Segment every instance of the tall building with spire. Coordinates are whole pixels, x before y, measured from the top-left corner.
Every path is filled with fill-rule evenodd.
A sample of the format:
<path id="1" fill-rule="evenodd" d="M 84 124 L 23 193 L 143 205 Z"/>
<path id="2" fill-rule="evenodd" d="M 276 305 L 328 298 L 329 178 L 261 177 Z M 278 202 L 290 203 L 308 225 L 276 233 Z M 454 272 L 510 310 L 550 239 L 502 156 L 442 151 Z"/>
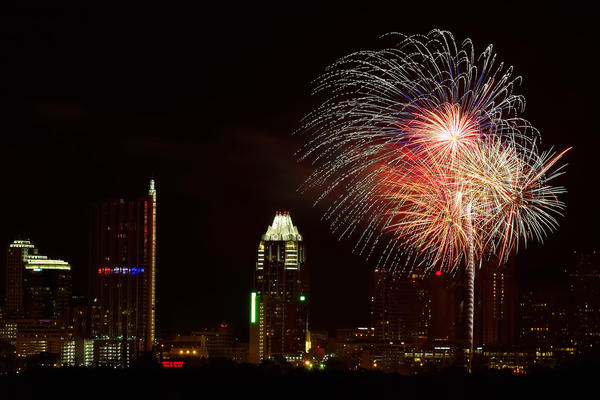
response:
<path id="1" fill-rule="evenodd" d="M 157 195 L 154 180 L 150 180 L 148 193 L 134 200 L 110 199 L 94 205 L 92 209 L 90 258 L 91 262 L 90 284 L 98 315 L 94 335 L 98 338 L 123 341 L 123 348 L 131 346 L 124 342 L 134 342 L 135 352 L 152 350 L 155 341 L 156 267 L 156 239 Z"/>
<path id="2" fill-rule="evenodd" d="M 250 317 L 250 338 L 249 361 L 255 363 L 268 359 L 285 358 L 289 361 L 300 361 L 306 346 L 308 296 L 304 241 L 297 228 L 293 225 L 289 212 L 277 211 L 272 224 L 263 235 L 258 245 L 258 251 L 254 277 L 254 289 L 251 294 Z"/>

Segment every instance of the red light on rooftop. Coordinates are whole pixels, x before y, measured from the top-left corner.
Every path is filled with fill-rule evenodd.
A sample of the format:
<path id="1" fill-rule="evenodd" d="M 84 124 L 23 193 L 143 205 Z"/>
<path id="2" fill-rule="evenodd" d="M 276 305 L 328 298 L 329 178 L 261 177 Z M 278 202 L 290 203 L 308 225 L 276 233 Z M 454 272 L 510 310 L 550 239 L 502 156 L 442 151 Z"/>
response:
<path id="1" fill-rule="evenodd" d="M 441 276 L 442 274 L 441 270 L 437 270 L 435 273 L 436 276 Z"/>

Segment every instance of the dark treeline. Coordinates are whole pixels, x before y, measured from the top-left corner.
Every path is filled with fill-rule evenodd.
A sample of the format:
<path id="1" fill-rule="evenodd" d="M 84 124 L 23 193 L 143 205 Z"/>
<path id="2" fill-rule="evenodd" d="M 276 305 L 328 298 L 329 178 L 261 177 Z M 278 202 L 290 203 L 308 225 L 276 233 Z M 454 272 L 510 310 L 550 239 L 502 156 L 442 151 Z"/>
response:
<path id="1" fill-rule="evenodd" d="M 264 363 L 259 366 L 247 364 L 237 364 L 228 360 L 215 360 L 200 366 L 171 369 L 164 369 L 152 364 L 140 364 L 127 370 L 69 368 L 51 369 L 33 368 L 21 374 L 0 376 L 0 385 L 3 393 L 14 393 L 21 399 L 37 398 L 120 399 L 180 399 L 209 397 L 214 398 L 280 398 L 284 399 L 345 398 L 385 398 L 414 399 L 442 398 L 446 399 L 533 398 L 540 399 L 570 396 L 592 390 L 600 370 L 600 365 L 586 362 L 566 368 L 546 369 L 534 369 L 527 374 L 517 376 L 507 371 L 490 371 L 468 374 L 459 369 L 448 369 L 438 373 L 407 376 L 365 370 L 353 371 L 336 370 L 318 371 L 282 367 L 273 363 Z"/>

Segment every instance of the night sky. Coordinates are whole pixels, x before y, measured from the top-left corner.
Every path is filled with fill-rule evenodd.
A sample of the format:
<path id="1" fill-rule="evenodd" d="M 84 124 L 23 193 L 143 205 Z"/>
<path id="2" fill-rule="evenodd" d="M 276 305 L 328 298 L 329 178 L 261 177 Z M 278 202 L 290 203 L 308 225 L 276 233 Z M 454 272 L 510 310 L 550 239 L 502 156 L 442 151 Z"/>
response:
<path id="1" fill-rule="evenodd" d="M 225 6 L 221 8 L 81 10 L 51 8 L 11 10 L 0 15 L 0 178 L 3 186 L 0 213 L 0 243 L 4 248 L 19 235 L 30 238 L 43 254 L 68 260 L 73 266 L 75 294 L 83 294 L 88 251 L 88 215 L 90 203 L 110 197 L 134 198 L 147 192 L 149 178 L 155 177 L 158 194 L 158 327 L 164 335 L 212 326 L 223 321 L 231 324 L 239 336 L 247 336 L 249 294 L 258 241 L 278 210 L 288 210 L 306 241 L 311 285 L 311 327 L 321 329 L 359 325 L 368 322 L 367 277 L 374 265 L 352 252 L 353 241 L 338 242 L 321 219 L 322 207 L 313 207 L 314 195 L 301 196 L 296 190 L 311 171 L 310 164 L 299 164 L 293 154 L 304 139 L 292 135 L 304 115 L 318 103 L 311 95 L 311 83 L 331 62 L 355 50 L 379 48 L 378 37 L 386 32 L 425 33 L 434 28 L 449 29 L 459 41 L 470 36 L 479 52 L 492 42 L 500 59 L 525 78 L 519 90 L 527 99 L 526 117 L 542 132 L 543 148 L 575 147 L 566 157 L 568 173 L 558 181 L 568 188 L 566 218 L 544 246 L 532 246 L 517 258 L 523 282 L 551 280 L 566 254 L 573 250 L 598 248 L 598 124 L 598 40 L 596 15 L 591 9 L 551 7 L 524 9 L 517 4 L 499 3 L 484 9 L 479 3 L 446 9 L 429 4 L 420 9 L 397 2 L 391 7 L 366 2 L 364 7 L 308 5 L 285 8 Z M 4 269 L 6 252 L 1 251 L 0 264 Z"/>

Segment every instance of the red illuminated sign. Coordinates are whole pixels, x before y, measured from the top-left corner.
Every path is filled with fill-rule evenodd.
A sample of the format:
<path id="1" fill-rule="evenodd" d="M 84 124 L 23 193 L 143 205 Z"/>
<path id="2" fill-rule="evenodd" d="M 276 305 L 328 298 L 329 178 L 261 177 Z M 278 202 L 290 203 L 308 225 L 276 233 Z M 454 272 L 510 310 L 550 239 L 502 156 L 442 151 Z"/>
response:
<path id="1" fill-rule="evenodd" d="M 179 368 L 183 367 L 184 362 L 182 361 L 162 361 L 162 367 L 165 368 Z"/>

